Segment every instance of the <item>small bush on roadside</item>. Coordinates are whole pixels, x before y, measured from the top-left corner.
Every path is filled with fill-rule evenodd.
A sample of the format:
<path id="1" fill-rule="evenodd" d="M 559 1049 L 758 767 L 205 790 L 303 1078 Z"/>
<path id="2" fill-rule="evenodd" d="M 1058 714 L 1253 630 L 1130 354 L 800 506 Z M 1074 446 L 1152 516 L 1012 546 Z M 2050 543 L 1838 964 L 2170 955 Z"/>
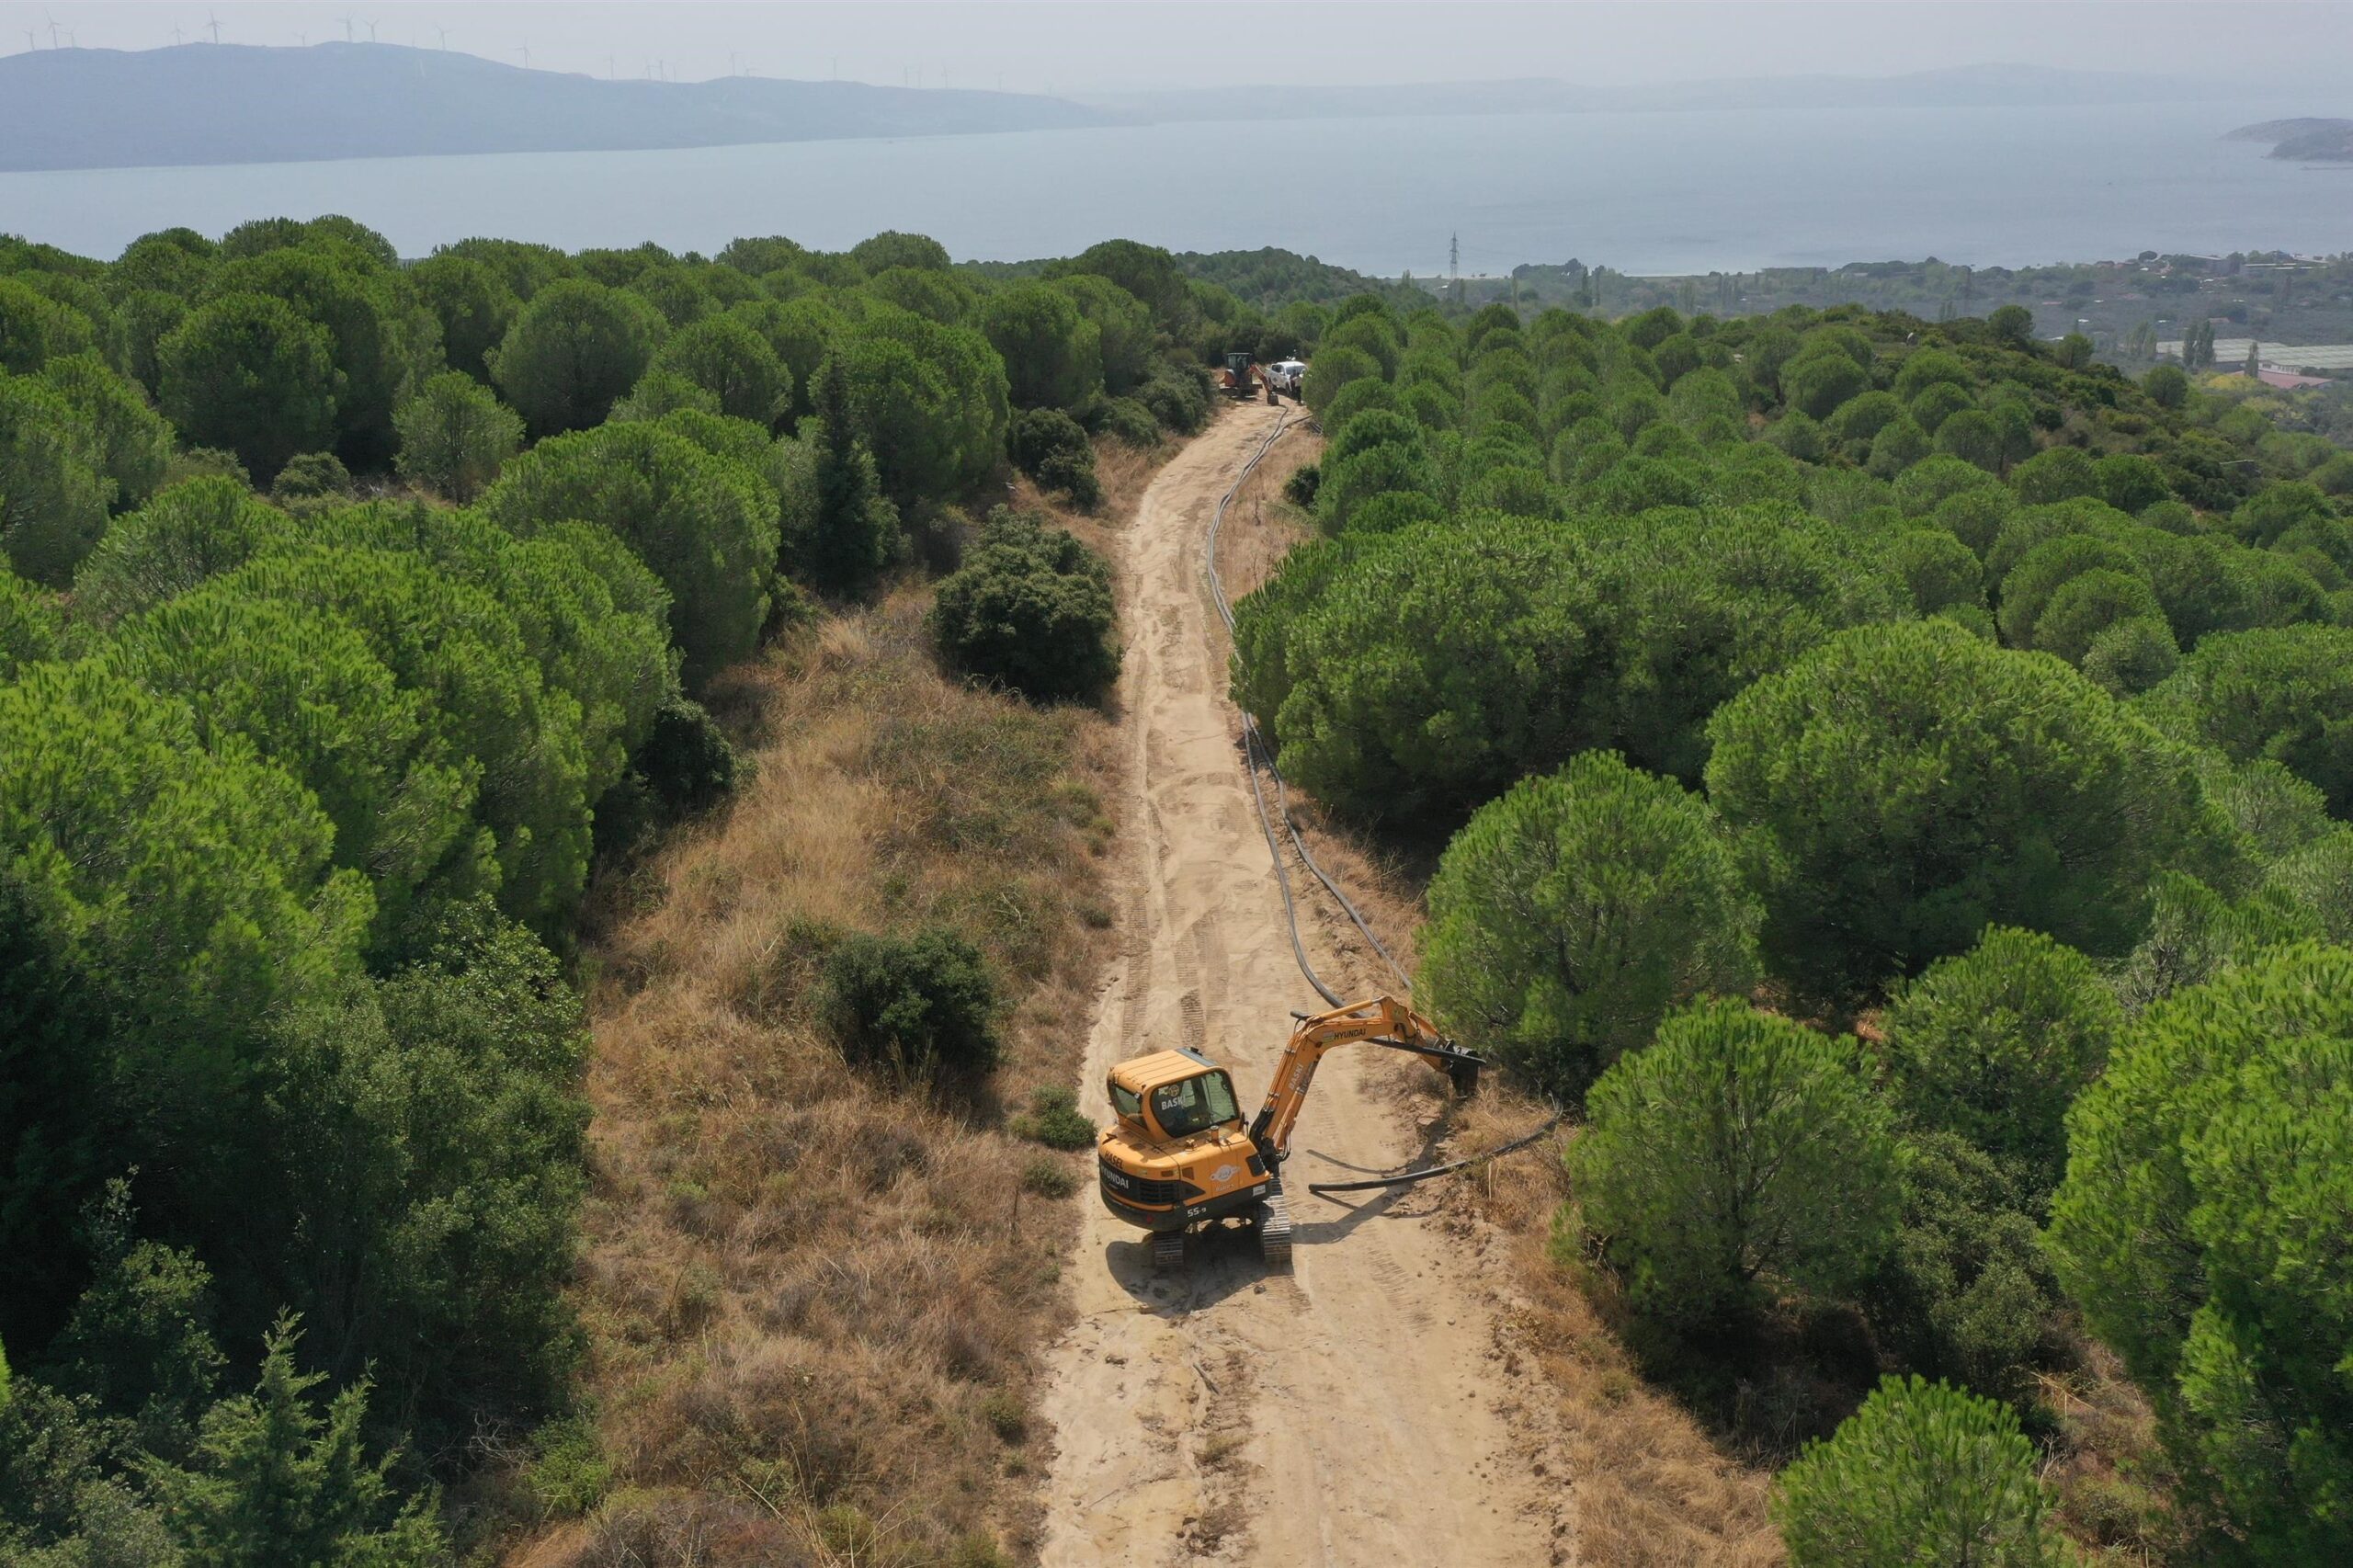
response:
<path id="1" fill-rule="evenodd" d="M 1068 1152 L 1086 1148 L 1094 1143 L 1097 1131 L 1095 1123 L 1077 1109 L 1075 1094 L 1064 1086 L 1049 1086 L 1037 1090 L 1031 1097 L 1029 1112 L 1013 1119 L 1010 1128 L 1017 1135 L 1030 1138 L 1053 1149 Z"/>
<path id="2" fill-rule="evenodd" d="M 986 1072 L 998 1062 L 998 987 L 983 954 L 961 936 L 943 927 L 928 927 L 910 937 L 857 934 L 845 937 L 825 955 L 822 968 L 823 1010 L 847 1056 L 859 1065 L 888 1066 L 911 1074 Z"/>
<path id="3" fill-rule="evenodd" d="M 1131 447 L 1149 450 L 1160 445 L 1162 437 L 1160 423 L 1150 407 L 1134 396 L 1107 399 L 1102 405 L 1096 428 Z"/>
<path id="4" fill-rule="evenodd" d="M 1066 1199 L 1076 1192 L 1079 1184 L 1077 1176 L 1070 1170 L 1066 1163 L 1041 1156 L 1026 1163 L 1021 1176 L 1021 1185 L 1024 1191 L 1032 1195 L 1051 1199 Z"/>
<path id="5" fill-rule="evenodd" d="M 1012 1560 L 1006 1556 L 995 1540 L 977 1533 L 963 1538 L 957 1542 L 948 1561 L 947 1568 L 1011 1568 Z"/>
<path id="6" fill-rule="evenodd" d="M 1302 508 L 1311 508 L 1314 506 L 1320 484 L 1321 474 L 1319 465 L 1307 462 L 1295 470 L 1285 482 L 1283 494 L 1286 501 Z"/>
<path id="7" fill-rule="evenodd" d="M 999 1390 L 989 1394 L 982 1403 L 982 1415 L 991 1429 L 1000 1439 L 1008 1443 L 1019 1443 L 1028 1436 L 1028 1415 L 1021 1399 L 1010 1391 Z"/>
<path id="8" fill-rule="evenodd" d="M 1109 641 L 1114 617 L 1108 567 L 1100 556 L 1065 531 L 1042 527 L 1036 517 L 999 509 L 991 516 L 963 567 L 940 583 L 929 624 L 944 657 L 968 674 L 1004 684 L 1036 700 L 1087 697 L 1108 686 L 1119 669 L 1120 654 Z"/>
<path id="9" fill-rule="evenodd" d="M 1192 435 L 1207 423 L 1211 406 L 1209 391 L 1200 372 L 1174 367 L 1155 375 L 1138 389 L 1136 395 L 1162 426 L 1179 434 Z"/>

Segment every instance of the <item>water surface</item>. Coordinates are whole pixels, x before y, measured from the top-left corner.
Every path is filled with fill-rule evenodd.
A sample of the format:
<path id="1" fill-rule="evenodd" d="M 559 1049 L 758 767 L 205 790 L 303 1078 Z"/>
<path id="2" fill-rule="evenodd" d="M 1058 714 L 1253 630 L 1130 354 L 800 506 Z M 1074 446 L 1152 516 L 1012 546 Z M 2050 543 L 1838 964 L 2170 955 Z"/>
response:
<path id="1" fill-rule="evenodd" d="M 779 233 L 829 250 L 890 227 L 932 233 L 960 257 L 1006 259 L 1069 254 L 1114 234 L 1195 251 L 1279 245 L 1376 273 L 1443 271 L 1449 233 L 1460 233 L 1464 272 L 1575 257 L 1637 273 L 1676 273 L 1903 257 L 2011 266 L 2166 251 L 2353 251 L 2353 167 L 2313 169 L 2267 159 L 2263 146 L 2217 139 L 2234 125 L 2333 107 L 2268 102 L 2086 108 L 1543 115 L 1200 124 L 630 153 L 522 153 L 197 168 L 51 172 L 0 176 L 0 230 L 106 256 L 140 233 L 176 223 L 215 233 L 253 216 L 344 211 L 384 232 L 406 256 L 474 233 L 538 240 L 569 248 L 654 241 L 709 252 L 735 235 Z"/>

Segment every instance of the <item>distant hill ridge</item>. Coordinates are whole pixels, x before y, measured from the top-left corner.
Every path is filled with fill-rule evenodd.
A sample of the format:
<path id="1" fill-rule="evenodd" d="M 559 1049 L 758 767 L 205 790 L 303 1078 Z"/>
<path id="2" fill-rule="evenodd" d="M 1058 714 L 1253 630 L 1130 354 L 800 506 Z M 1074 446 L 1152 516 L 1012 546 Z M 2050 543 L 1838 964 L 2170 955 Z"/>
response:
<path id="1" fill-rule="evenodd" d="M 205 44 L 131 51 L 79 49 L 29 51 L 0 58 L 0 171 L 205 165 L 499 152 L 660 149 L 858 137 L 936 135 L 1081 127 L 1107 122 L 1108 115 L 1057 98 L 983 91 L 892 88 L 855 83 L 731 77 L 696 84 L 611 79 L 520 68 L 458 52 L 387 44 L 330 43 L 298 49 Z"/>
<path id="2" fill-rule="evenodd" d="M 2353 161 L 2353 119 L 2294 118 L 2256 123 L 2227 132 L 2226 139 L 2272 142 L 2271 158 L 2307 162 L 2334 162 Z"/>
<path id="3" fill-rule="evenodd" d="M 1252 86 L 1074 96 L 1076 101 L 1124 116 L 1159 121 L 1222 119 L 1309 119 L 1433 115 L 1722 110 L 1996 108 L 2177 102 L 2245 91 L 2228 85 L 2128 74 L 1996 63 L 1964 66 L 1884 76 L 1802 75 L 1652 83 L 1600 86 L 1547 78 L 1356 86 Z"/>
<path id="4" fill-rule="evenodd" d="M 621 80 L 524 68 L 459 52 L 390 44 L 330 42 L 298 49 L 197 43 L 146 51 L 36 50 L 0 58 L 0 171 L 263 163 L 483 153 L 649 150 L 817 140 L 1077 129 L 1112 124 L 1443 115 L 1699 110 L 1883 109 L 2175 102 L 2234 90 L 2222 84 L 2015 65 L 1981 65 L 1881 77 L 1816 75 L 1597 86 L 1550 79 L 1358 86 L 1249 86 L 1097 95 L 1074 97 L 734 76 L 698 83 Z"/>

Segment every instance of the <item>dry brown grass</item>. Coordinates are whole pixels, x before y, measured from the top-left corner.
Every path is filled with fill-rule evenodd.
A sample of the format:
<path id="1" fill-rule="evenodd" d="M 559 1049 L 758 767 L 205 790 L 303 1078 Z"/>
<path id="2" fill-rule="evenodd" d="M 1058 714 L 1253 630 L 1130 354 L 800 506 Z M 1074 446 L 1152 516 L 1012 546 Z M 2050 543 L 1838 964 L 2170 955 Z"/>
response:
<path id="1" fill-rule="evenodd" d="M 808 627 L 723 681 L 710 701 L 754 767 L 751 779 L 718 814 L 598 889 L 585 964 L 596 1050 L 588 1074 L 592 1186 L 577 1300 L 590 1340 L 585 1390 L 611 1482 L 585 1518 L 549 1521 L 509 1545 L 508 1561 L 536 1568 L 995 1562 L 1029 1549 L 1032 1355 L 1056 1323 L 1071 1200 L 1038 1197 L 1040 1159 L 1083 1165 L 1005 1131 L 1005 1112 L 1074 1074 L 1112 919 L 1098 871 L 1111 835 L 1109 720 L 1090 709 L 1040 710 L 942 677 L 920 623 L 929 592 L 908 585 L 879 606 Z M 849 1069 L 812 1014 L 820 930 L 906 930 L 934 922 L 955 927 L 991 956 L 1007 997 L 1005 1062 L 980 1094 L 926 1092 Z M 1129 515 L 1154 461 L 1110 453 L 1102 528 Z"/>
<path id="2" fill-rule="evenodd" d="M 2160 1442 L 2154 1413 L 2116 1357 L 2094 1342 L 2077 1346 L 2076 1365 L 2066 1373 L 2043 1377 L 2040 1399 L 2057 1415 L 2057 1431 L 2045 1477 L 2058 1495 L 2058 1516 L 2063 1528 L 2101 1562 L 2140 1565 L 2196 1560 L 2189 1534 L 2171 1498 L 2176 1478 Z"/>
<path id="3" fill-rule="evenodd" d="M 1237 601 L 1267 579 L 1292 548 L 1320 536 L 1313 517 L 1283 499 L 1283 483 L 1300 465 L 1320 461 L 1324 443 L 1321 435 L 1303 424 L 1289 430 L 1236 493 L 1219 540 L 1219 567 L 1229 595 Z"/>
<path id="4" fill-rule="evenodd" d="M 1555 1227 L 1570 1192 L 1561 1155 L 1572 1133 L 1565 1128 L 1527 1151 L 1476 1168 L 1461 1177 L 1460 1199 L 1487 1231 L 1486 1255 L 1504 1263 L 1512 1339 L 1552 1396 L 1543 1413 L 1564 1454 L 1577 1524 L 1574 1562 L 1602 1568 L 1665 1568 L 1669 1565 L 1761 1565 L 1781 1562 L 1780 1543 L 1765 1513 L 1770 1470 L 1730 1450 L 1678 1401 L 1647 1381 L 1586 1290 Z M 1545 1108 L 1506 1091 L 1483 1095 L 1461 1108 L 1449 1152 L 1458 1157 L 1501 1146 L 1543 1120 Z"/>

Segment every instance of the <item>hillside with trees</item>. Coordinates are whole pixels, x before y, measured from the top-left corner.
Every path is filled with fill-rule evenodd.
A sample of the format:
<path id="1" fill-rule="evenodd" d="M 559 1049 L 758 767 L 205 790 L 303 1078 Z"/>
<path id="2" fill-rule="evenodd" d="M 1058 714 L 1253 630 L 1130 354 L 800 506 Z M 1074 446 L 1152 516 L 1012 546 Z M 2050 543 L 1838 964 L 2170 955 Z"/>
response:
<path id="1" fill-rule="evenodd" d="M 1368 295 L 1320 312 L 1305 390 L 1326 445 L 1292 488 L 1322 528 L 1238 608 L 1232 685 L 1293 782 L 1376 842 L 1430 864 L 1418 994 L 1442 1022 L 1576 1121 L 1553 1254 L 1660 1383 L 1742 1446 L 1787 1463 L 1773 1509 L 1792 1562 L 2138 1561 L 2324 1562 L 2353 1551 L 2346 1300 L 2352 1031 L 2336 1015 L 2353 953 L 2353 835 L 2345 759 L 2353 710 L 2353 460 L 2166 366 L 2134 380 L 2095 359 L 2088 339 L 2038 342 L 2023 308 L 1940 322 L 1851 307 L 1724 319 L 1659 305 L 1615 321 L 1563 309 L 1398 310 Z M 2138 1397 L 2143 1426 L 2092 1419 Z"/>
<path id="2" fill-rule="evenodd" d="M 1183 257 L 1124 240 L 1021 269 L 960 267 L 925 236 L 885 233 L 840 254 L 749 237 L 711 256 L 470 240 L 409 263 L 362 225 L 328 218 L 148 234 L 108 262 L 0 239 L 0 1557 L 35 1563 L 456 1562 L 529 1545 L 552 1562 L 1004 1561 L 1039 1449 L 1024 1362 L 1053 1313 L 1062 1242 L 1007 1222 L 1003 1199 L 1067 1199 L 1087 1131 L 1066 1084 L 1108 915 L 1092 881 L 1112 827 L 1094 786 L 1120 634 L 1095 523 L 1211 405 L 1203 364 L 1303 352 L 1322 455 L 1287 488 L 1321 531 L 1238 607 L 1232 687 L 1294 782 L 1373 846 L 1428 869 L 1419 1000 L 1572 1122 L 1540 1291 L 1576 1291 L 1605 1340 L 1737 1453 L 1780 1467 L 1771 1515 L 1793 1563 L 1874 1562 L 1983 1545 L 1990 1561 L 2332 1562 L 2353 1551 L 2347 1261 L 2353 1164 L 2353 456 L 2170 365 L 2131 378 L 2013 307 L 1941 321 L 1849 307 L 1722 319 L 1664 304 L 1622 316 L 1352 293 L 1312 259 Z"/>
<path id="3" fill-rule="evenodd" d="M 1115 244 L 1006 287 L 956 272 L 934 241 L 886 233 L 838 255 L 747 238 L 712 257 L 471 240 L 409 266 L 360 224 L 328 218 L 148 234 L 111 262 L 0 240 L 0 1247 L 10 1262 L 0 1310 L 0 1558 L 34 1563 L 450 1562 L 597 1507 L 609 1542 L 722 1507 L 672 1481 L 688 1452 L 612 1448 L 597 1418 L 642 1325 L 616 1301 L 628 1247 L 789 1201 L 678 1170 L 617 1191 L 635 1127 L 676 1117 L 605 1088 L 583 1004 L 610 953 L 642 963 L 631 903 L 769 767 L 759 824 L 808 809 L 779 747 L 827 712 L 860 715 L 877 789 L 934 811 L 933 746 L 977 748 L 966 790 L 995 769 L 994 850 L 961 826 L 860 878 L 858 904 L 775 934 L 813 990 L 776 1045 L 812 1074 L 794 1103 L 836 1105 L 821 1140 L 957 1139 L 1050 1195 L 1071 1187 L 992 1074 L 1066 1075 L 1023 1009 L 1041 985 L 1082 983 L 1089 868 L 1084 724 L 1120 656 L 1102 559 L 1065 528 L 1210 411 L 1192 345 L 1233 301 L 1186 282 L 1165 253 Z M 921 1495 L 920 1549 L 991 1552 L 989 1487 L 932 1494 L 913 1475 L 727 1514 L 753 1556 Z M 876 650 L 870 676 L 905 713 L 817 681 L 770 688 L 832 627 Z M 970 1421 L 1019 1422 L 1010 1352 L 984 1377 L 942 1345 L 937 1385 Z M 915 1442 L 913 1410 L 842 1415 L 841 1442 Z M 1006 1266 L 1006 1312 L 1040 1311 L 1036 1277 Z M 709 1300 L 651 1331 L 691 1348 Z M 876 1220 L 882 1245 L 926 1221 L 911 1211 Z"/>
<path id="4" fill-rule="evenodd" d="M 468 153 L 708 147 L 871 136 L 951 135 L 1102 125 L 1111 117 L 1058 98 L 1000 92 L 892 87 L 842 81 L 787 81 L 733 75 L 707 82 L 620 79 L 529 68 L 449 50 L 370 42 L 328 41 L 301 49 L 199 42 L 150 50 L 47 49 L 0 56 L 0 170 L 169 166 Z"/>

